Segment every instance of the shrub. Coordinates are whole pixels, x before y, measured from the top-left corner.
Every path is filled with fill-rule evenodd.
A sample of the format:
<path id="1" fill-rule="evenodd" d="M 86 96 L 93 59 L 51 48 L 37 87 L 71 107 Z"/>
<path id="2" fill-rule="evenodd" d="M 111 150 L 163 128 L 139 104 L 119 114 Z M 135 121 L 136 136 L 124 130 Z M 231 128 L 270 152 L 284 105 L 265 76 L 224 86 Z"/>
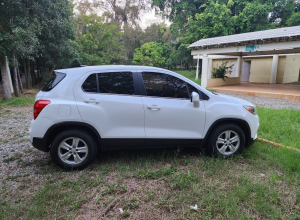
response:
<path id="1" fill-rule="evenodd" d="M 214 68 L 212 72 L 212 77 L 215 78 L 222 78 L 224 81 L 224 78 L 229 78 L 225 75 L 228 73 L 228 70 L 231 70 L 234 64 L 228 67 L 229 66 L 226 66 L 229 61 L 223 61 L 221 65 L 217 68 Z"/>

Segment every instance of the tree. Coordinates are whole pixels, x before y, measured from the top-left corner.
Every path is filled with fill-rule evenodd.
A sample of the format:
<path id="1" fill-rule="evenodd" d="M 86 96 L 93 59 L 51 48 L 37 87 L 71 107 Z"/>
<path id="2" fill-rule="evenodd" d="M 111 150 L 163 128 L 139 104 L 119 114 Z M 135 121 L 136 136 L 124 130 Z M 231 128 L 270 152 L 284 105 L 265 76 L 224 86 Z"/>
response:
<path id="1" fill-rule="evenodd" d="M 293 13 L 289 19 L 288 19 L 286 23 L 288 27 L 289 26 L 298 26 L 300 23 L 300 12 L 296 12 L 298 13 Z"/>
<path id="2" fill-rule="evenodd" d="M 10 84 L 9 78 L 8 78 L 10 73 L 6 71 L 8 70 L 6 66 L 6 61 L 7 63 L 6 57 L 2 57 L 1 59 L 0 57 L 1 69 L 2 83 L 3 85 L 4 95 L 3 99 L 11 99 L 11 89 L 9 84 Z"/>
<path id="3" fill-rule="evenodd" d="M 167 17 L 172 23 L 171 28 L 172 32 L 178 34 L 185 29 L 190 17 L 194 17 L 196 13 L 200 13 L 206 8 L 202 6 L 208 1 L 206 0 L 179 0 L 175 1 L 171 0 L 153 0 L 152 5 L 152 7 L 156 9 L 156 11 L 160 11 L 162 15 L 163 16 Z"/>
<path id="4" fill-rule="evenodd" d="M 139 21 L 142 13 L 149 10 L 151 8 L 149 7 L 150 1 L 148 0 L 95 0 L 91 1 L 87 0 L 81 0 L 78 4 L 78 9 L 81 15 L 88 14 L 95 14 L 98 10 L 103 12 L 102 16 L 104 20 L 119 26 L 120 28 L 124 28 L 126 26 L 131 27 L 135 26 L 135 27 L 139 26 Z"/>
<path id="5" fill-rule="evenodd" d="M 103 21 L 102 17 L 93 14 L 91 15 L 84 15 L 78 18 L 82 28 L 78 30 L 78 41 L 72 44 L 76 48 L 79 61 L 84 64 L 89 65 L 96 65 L 111 64 L 118 61 L 122 58 L 122 49 L 123 51 L 122 42 L 122 33 L 118 29 L 116 25 L 112 25 L 108 23 Z"/>
<path id="6" fill-rule="evenodd" d="M 133 63 L 135 64 L 151 66 L 157 66 L 162 67 L 166 64 L 165 63 L 166 58 L 163 56 L 164 52 L 164 46 L 160 43 L 153 42 L 150 42 L 143 44 L 140 48 L 136 49 L 134 56 Z"/>

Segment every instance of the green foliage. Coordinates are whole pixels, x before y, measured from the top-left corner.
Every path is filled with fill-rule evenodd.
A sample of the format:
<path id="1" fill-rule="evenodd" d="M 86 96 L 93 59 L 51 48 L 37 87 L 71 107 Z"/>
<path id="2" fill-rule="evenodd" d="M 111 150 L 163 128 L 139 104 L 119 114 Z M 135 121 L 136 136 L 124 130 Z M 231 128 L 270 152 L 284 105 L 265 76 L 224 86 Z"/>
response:
<path id="1" fill-rule="evenodd" d="M 165 48 L 163 44 L 154 42 L 150 42 L 143 44 L 140 48 L 136 49 L 134 56 L 133 63 L 136 64 L 142 65 L 153 66 L 163 67 L 166 59 L 164 56 L 164 50 Z"/>
<path id="2" fill-rule="evenodd" d="M 231 70 L 233 66 L 234 65 L 228 66 L 227 67 L 228 61 L 223 61 L 219 67 L 218 68 L 214 68 L 212 71 L 212 77 L 215 78 L 222 78 L 224 81 L 224 78 L 228 78 L 229 77 L 225 75 L 228 74 L 229 71 L 227 70 Z"/>
<path id="3" fill-rule="evenodd" d="M 73 47 L 80 63 L 87 65 L 95 65 L 112 64 L 118 61 L 122 58 L 121 53 L 123 49 L 122 40 L 122 33 L 118 29 L 116 25 L 112 25 L 106 22 L 103 22 L 102 17 L 97 16 L 95 13 L 91 15 L 84 15 L 78 18 L 78 21 L 82 28 L 78 30 L 78 40 L 75 42 L 73 42 Z"/>
<path id="4" fill-rule="evenodd" d="M 300 25 L 300 12 L 298 12 L 291 15 L 291 16 L 287 21 L 287 26 L 296 26 Z"/>
<path id="5" fill-rule="evenodd" d="M 131 196 L 127 203 L 126 204 L 127 206 L 133 209 L 138 207 L 139 206 L 139 202 L 138 201 L 137 202 L 138 198 L 137 196 Z"/>
<path id="6" fill-rule="evenodd" d="M 125 217 L 129 217 L 131 213 L 132 214 L 133 213 L 129 211 L 129 209 L 123 211 L 123 216 Z"/>
<path id="7" fill-rule="evenodd" d="M 74 39 L 75 35 L 72 23 L 73 19 L 73 7 L 69 0 L 38 0 L 40 1 L 29 0 L 25 1 L 21 0 L 16 0 L 12 1 L 8 0 L 1 1 L 0 14 L 1 25 L 0 28 L 0 56 L 6 55 L 10 58 L 14 55 L 20 59 L 38 57 L 40 58 L 39 63 L 46 68 L 51 68 L 55 66 L 59 67 L 63 67 L 67 66 L 72 58 L 70 39 Z M 14 66 L 18 65 L 15 59 L 14 61 Z"/>

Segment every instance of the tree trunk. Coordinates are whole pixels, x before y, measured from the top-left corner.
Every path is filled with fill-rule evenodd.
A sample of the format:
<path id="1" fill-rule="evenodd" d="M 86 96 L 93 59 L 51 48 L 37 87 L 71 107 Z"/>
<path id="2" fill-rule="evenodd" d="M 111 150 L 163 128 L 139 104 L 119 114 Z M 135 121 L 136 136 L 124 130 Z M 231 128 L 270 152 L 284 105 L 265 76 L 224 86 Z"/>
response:
<path id="1" fill-rule="evenodd" d="M 30 69 L 32 81 L 32 84 L 33 86 L 36 85 L 37 81 L 36 80 L 36 76 L 34 70 L 34 64 L 32 60 L 30 62 Z"/>
<path id="2" fill-rule="evenodd" d="M 50 71 L 49 73 L 50 77 L 52 75 L 54 70 L 56 67 L 55 65 Z"/>
<path id="3" fill-rule="evenodd" d="M 18 68 L 17 70 L 17 74 L 20 88 L 22 94 L 23 92 L 23 87 L 20 75 L 20 72 Z"/>
<path id="4" fill-rule="evenodd" d="M 42 81 L 41 80 L 41 71 L 39 62 L 39 58 L 37 58 L 36 61 L 37 68 L 38 78 L 38 82 Z"/>
<path id="5" fill-rule="evenodd" d="M 17 69 L 15 66 L 13 69 L 13 77 L 12 81 L 13 79 L 13 84 L 15 97 L 19 97 L 20 95 L 18 83 L 17 70 Z M 15 55 L 13 52 L 13 58 L 15 64 L 16 57 L 15 59 Z"/>
<path id="6" fill-rule="evenodd" d="M 31 87 L 31 82 L 30 67 L 30 61 L 29 59 L 25 59 L 24 62 L 24 68 L 26 81 L 26 85 L 27 89 L 30 89 Z"/>
<path id="7" fill-rule="evenodd" d="M 11 91 L 9 78 L 8 78 L 10 73 L 7 72 L 6 64 L 7 60 L 6 62 L 6 57 L 2 58 L 1 57 L 0 63 L 1 61 L 1 72 L 3 88 L 4 93 L 4 97 L 2 97 L 6 100 L 7 99 L 11 99 Z"/>
<path id="8" fill-rule="evenodd" d="M 182 60 L 180 60 L 180 68 L 182 71 Z"/>
<path id="9" fill-rule="evenodd" d="M 189 71 L 191 71 L 191 64 L 189 62 L 188 67 Z"/>
<path id="10" fill-rule="evenodd" d="M 17 70 L 16 68 L 13 68 L 13 80 L 14 84 L 13 82 L 14 89 L 14 93 L 16 97 L 19 97 L 20 95 L 18 83 Z"/>

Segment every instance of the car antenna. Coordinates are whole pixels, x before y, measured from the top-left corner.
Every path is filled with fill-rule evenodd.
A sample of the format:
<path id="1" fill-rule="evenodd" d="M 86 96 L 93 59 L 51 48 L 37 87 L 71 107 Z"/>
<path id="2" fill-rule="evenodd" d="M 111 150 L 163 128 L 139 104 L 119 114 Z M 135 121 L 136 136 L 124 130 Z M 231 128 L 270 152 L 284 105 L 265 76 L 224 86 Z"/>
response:
<path id="1" fill-rule="evenodd" d="M 82 65 L 78 59 L 76 59 L 80 66 L 81 67 L 86 67 L 88 65 Z"/>

